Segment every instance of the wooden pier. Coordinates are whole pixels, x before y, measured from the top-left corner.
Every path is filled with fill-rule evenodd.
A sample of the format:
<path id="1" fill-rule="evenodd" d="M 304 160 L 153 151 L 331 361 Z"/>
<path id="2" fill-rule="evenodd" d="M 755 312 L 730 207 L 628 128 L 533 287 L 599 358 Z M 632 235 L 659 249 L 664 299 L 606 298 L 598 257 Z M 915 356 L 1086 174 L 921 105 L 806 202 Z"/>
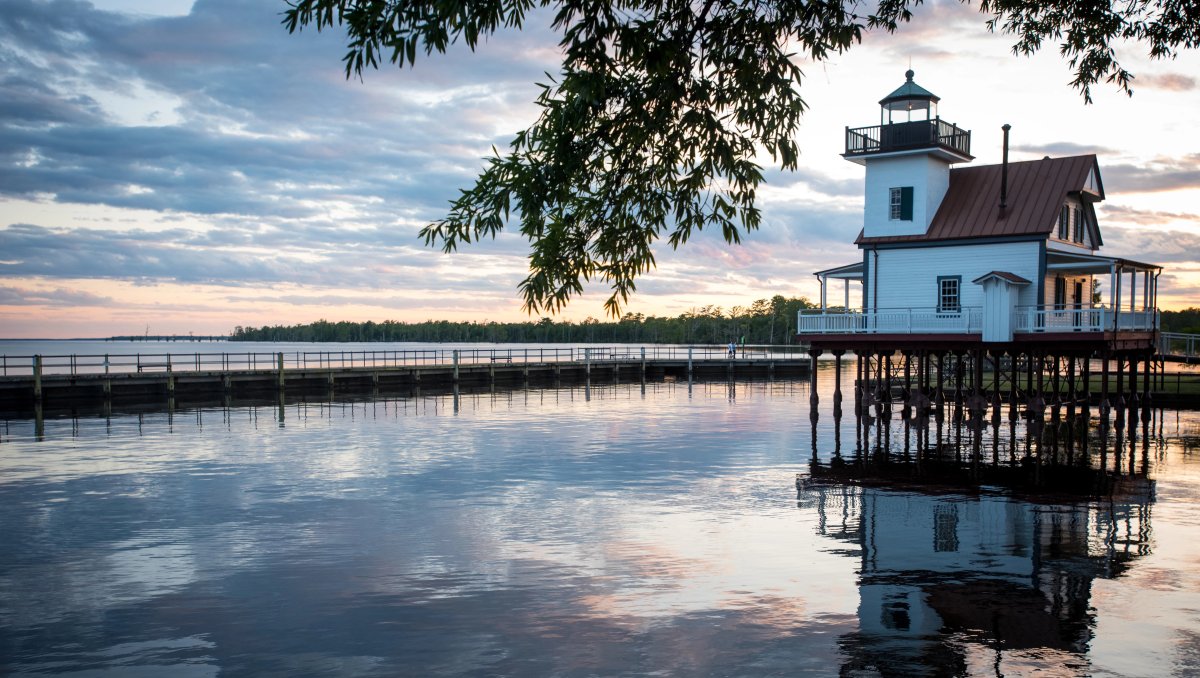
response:
<path id="1" fill-rule="evenodd" d="M 594 377 L 634 379 L 670 375 L 685 378 L 693 376 L 791 376 L 808 374 L 809 360 L 804 347 L 749 347 L 731 358 L 724 347 L 650 347 L 624 347 L 292 352 L 259 353 L 186 353 L 0 357 L 0 409 L 28 409 L 31 405 L 79 403 L 107 399 L 139 400 L 207 395 L 334 390 L 366 390 L 427 385 L 507 383 L 548 379 L 586 380 Z"/>

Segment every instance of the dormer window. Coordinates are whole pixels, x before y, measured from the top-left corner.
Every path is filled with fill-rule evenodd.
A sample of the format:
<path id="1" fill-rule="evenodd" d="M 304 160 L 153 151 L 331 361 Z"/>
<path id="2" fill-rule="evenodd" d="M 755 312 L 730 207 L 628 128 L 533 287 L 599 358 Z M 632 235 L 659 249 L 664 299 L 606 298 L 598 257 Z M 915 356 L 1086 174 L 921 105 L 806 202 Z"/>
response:
<path id="1" fill-rule="evenodd" d="M 889 208 L 889 220 L 894 221 L 913 221 L 913 187 L 894 187 L 890 189 Z"/>
<path id="2" fill-rule="evenodd" d="M 1082 217 L 1082 212 L 1079 207 L 1075 207 L 1072 209 L 1073 213 L 1073 241 L 1081 245 L 1084 241 L 1084 221 Z"/>
<path id="3" fill-rule="evenodd" d="M 1069 240 L 1070 234 L 1070 206 L 1064 204 L 1060 210 L 1060 214 L 1058 223 L 1057 236 L 1059 240 Z"/>

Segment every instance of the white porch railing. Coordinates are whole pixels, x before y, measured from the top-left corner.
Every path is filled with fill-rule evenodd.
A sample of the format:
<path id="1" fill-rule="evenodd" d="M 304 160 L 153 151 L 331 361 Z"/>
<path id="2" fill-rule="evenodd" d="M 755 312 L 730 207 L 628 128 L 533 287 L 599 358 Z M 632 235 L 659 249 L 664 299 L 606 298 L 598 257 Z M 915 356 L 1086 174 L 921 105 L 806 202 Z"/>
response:
<path id="1" fill-rule="evenodd" d="M 978 307 L 964 307 L 956 311 L 947 311 L 930 308 L 885 309 L 862 313 L 823 313 L 818 310 L 801 311 L 798 318 L 798 334 L 967 334 L 982 332 L 983 310 Z"/>
<path id="2" fill-rule="evenodd" d="M 1107 309 L 1102 307 L 1073 309 L 1075 308 L 1066 308 L 1029 306 L 1015 308 L 1013 327 L 1015 333 L 1036 333 L 1081 331 L 1096 332 L 1111 329 Z"/>
<path id="3" fill-rule="evenodd" d="M 806 310 L 799 313 L 797 328 L 799 334 L 971 334 L 983 332 L 983 310 L 978 307 L 964 307 L 959 311 L 943 311 L 927 308 L 899 309 L 883 309 L 878 311 L 825 313 L 818 310 Z M 1029 306 L 1013 309 L 1013 331 L 1017 333 L 1078 332 L 1123 331 L 1147 331 L 1157 329 L 1160 317 L 1155 309 L 1134 311 L 1122 310 L 1118 313 L 1105 306 L 1080 307 Z"/>
<path id="4" fill-rule="evenodd" d="M 1068 305 L 1064 307 L 1058 306 L 1033 306 L 1019 307 L 1014 310 L 1014 331 L 1020 333 L 1065 332 L 1079 331 L 1084 332 L 1117 331 L 1150 331 L 1158 328 L 1159 316 L 1156 309 L 1147 309 L 1132 311 L 1121 309 L 1116 313 L 1108 306 L 1073 307 Z"/>

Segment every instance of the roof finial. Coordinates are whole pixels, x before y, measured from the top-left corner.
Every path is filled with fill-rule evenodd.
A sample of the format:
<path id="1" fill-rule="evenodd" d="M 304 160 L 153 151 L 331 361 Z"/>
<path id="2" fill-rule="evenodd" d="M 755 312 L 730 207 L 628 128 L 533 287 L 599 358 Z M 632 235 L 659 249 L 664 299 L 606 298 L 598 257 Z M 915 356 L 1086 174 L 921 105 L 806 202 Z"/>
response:
<path id="1" fill-rule="evenodd" d="M 911 67 L 905 72 L 906 80 L 909 82 L 913 82 L 914 72 Z"/>

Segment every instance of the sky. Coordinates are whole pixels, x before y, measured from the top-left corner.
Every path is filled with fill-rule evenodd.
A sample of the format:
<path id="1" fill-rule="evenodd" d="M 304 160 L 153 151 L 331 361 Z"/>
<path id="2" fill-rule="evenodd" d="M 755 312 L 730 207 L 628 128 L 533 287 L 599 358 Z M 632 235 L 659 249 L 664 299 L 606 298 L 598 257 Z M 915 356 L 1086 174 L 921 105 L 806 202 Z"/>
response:
<path id="1" fill-rule="evenodd" d="M 449 201 L 470 184 L 494 145 L 501 150 L 536 118 L 537 85 L 560 64 L 549 15 L 533 14 L 524 31 L 497 33 L 472 52 L 460 45 L 402 70 L 391 65 L 349 81 L 343 76 L 343 37 L 335 32 L 290 34 L 280 25 L 283 0 L 0 0 L 0 338 L 62 338 L 141 334 L 223 334 L 235 327 L 328 321 L 525 320 L 517 285 L 527 274 L 528 243 L 515 231 L 446 254 L 422 244 L 420 227 L 445 215 Z M 1194 121 L 1200 106 L 1200 56 L 1192 50 L 1172 60 L 1150 60 L 1138 45 L 1121 45 L 1117 53 L 1136 76 L 1133 98 L 1101 83 L 1090 106 L 1068 83 L 1073 75 L 1053 44 L 1033 58 L 1012 56 L 1010 36 L 989 33 L 976 9 L 954 1 L 933 0 L 895 34 L 868 33 L 862 44 L 820 63 L 804 62 L 801 92 L 809 106 L 797 135 L 801 167 L 792 173 L 769 167 L 758 197 L 764 224 L 736 247 L 707 232 L 676 251 L 660 242 L 656 269 L 643 276 L 625 310 L 648 315 L 674 315 L 709 305 L 727 309 L 776 295 L 818 297 L 813 271 L 861 259 L 853 241 L 862 225 L 863 168 L 842 159 L 845 128 L 878 124 L 878 100 L 903 83 L 910 64 L 919 84 L 940 96 L 940 117 L 972 131 L 975 165 L 1000 162 L 1002 124 L 1011 123 L 1012 160 L 1097 153 L 1107 198 L 1097 209 L 1107 254 L 1162 264 L 1160 303 L 1166 309 L 1200 305 L 1200 144 Z M 607 287 L 596 283 L 560 314 L 567 319 L 603 318 Z"/>

